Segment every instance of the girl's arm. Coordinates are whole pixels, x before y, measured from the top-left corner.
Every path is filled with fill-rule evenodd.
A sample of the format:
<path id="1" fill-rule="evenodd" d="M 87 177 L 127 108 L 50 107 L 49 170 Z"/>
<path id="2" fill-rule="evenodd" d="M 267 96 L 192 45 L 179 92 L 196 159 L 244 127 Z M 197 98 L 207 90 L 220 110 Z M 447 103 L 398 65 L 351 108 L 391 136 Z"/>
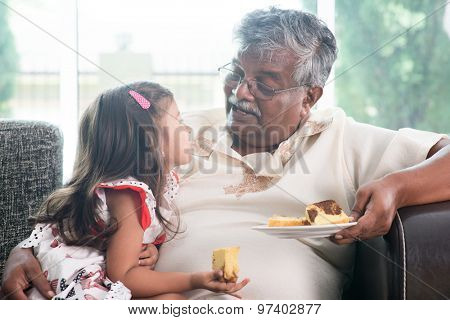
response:
<path id="1" fill-rule="evenodd" d="M 196 285 L 192 280 L 192 274 L 169 272 L 156 272 L 147 268 L 138 265 L 138 258 L 141 252 L 142 241 L 143 237 L 143 230 L 139 222 L 141 203 L 137 192 L 124 190 L 120 191 L 108 190 L 106 191 L 108 207 L 112 216 L 117 220 L 117 230 L 112 237 L 108 245 L 106 256 L 106 265 L 108 277 L 113 281 L 121 281 L 125 286 L 131 290 L 133 298 L 148 297 L 166 293 L 171 293 L 187 291 L 193 289 Z"/>

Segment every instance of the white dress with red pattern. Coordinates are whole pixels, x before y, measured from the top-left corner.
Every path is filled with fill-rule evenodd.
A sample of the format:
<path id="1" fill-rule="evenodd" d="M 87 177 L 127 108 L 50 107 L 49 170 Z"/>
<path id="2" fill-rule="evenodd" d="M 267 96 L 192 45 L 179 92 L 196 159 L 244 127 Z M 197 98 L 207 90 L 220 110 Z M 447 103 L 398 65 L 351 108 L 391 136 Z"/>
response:
<path id="1" fill-rule="evenodd" d="M 22 243 L 22 248 L 33 248 L 35 255 L 39 261 L 42 269 L 56 295 L 54 299 L 88 300 L 107 299 L 131 299 L 131 292 L 120 281 L 112 283 L 106 276 L 105 259 L 105 253 L 91 247 L 68 246 L 63 243 L 58 230 L 55 226 L 48 224 L 37 224 L 30 237 Z M 95 191 L 98 197 L 98 212 L 103 221 L 107 224 L 110 218 L 104 190 L 108 188 L 118 190 L 128 189 L 138 192 L 142 203 L 140 217 L 140 222 L 144 231 L 143 244 L 160 244 L 164 242 L 166 237 L 162 226 L 155 214 L 156 202 L 152 192 L 146 184 L 130 177 L 129 178 L 109 182 L 101 183 Z M 178 176 L 172 171 L 168 176 L 164 197 L 169 206 L 178 191 Z M 29 299 L 44 299 L 37 289 L 31 288 L 27 294 Z M 160 212 L 166 219 L 170 220 L 173 214 L 172 210 L 160 207 Z"/>

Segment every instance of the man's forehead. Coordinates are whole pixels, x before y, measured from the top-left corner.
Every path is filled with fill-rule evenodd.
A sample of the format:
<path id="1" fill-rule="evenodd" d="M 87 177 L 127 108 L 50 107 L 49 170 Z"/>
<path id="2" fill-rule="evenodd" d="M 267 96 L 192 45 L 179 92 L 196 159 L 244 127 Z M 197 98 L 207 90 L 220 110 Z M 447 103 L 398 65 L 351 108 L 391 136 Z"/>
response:
<path id="1" fill-rule="evenodd" d="M 232 61 L 233 64 L 243 67 L 247 64 L 251 64 L 257 66 L 258 70 L 272 72 L 276 73 L 280 73 L 286 70 L 286 68 L 291 68 L 294 63 L 295 65 L 295 60 L 292 54 L 288 52 L 284 51 L 261 54 L 256 53 L 252 52 L 245 52 L 239 51 Z"/>

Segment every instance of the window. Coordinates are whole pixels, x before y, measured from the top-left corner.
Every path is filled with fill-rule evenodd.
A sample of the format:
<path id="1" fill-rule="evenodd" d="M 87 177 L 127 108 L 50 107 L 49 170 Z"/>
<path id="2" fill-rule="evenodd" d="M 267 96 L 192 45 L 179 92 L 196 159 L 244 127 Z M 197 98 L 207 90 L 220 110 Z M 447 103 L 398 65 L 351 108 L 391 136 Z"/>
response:
<path id="1" fill-rule="evenodd" d="M 233 27 L 244 14 L 254 9 L 275 5 L 285 8 L 297 8 L 314 13 L 324 20 L 336 35 L 340 54 L 320 102 L 321 106 L 339 106 L 357 120 L 394 129 L 408 127 L 450 133 L 450 115 L 448 104 L 450 92 L 447 88 L 450 77 L 450 10 L 448 5 L 440 8 L 433 1 L 411 2 L 407 0 L 356 1 L 348 0 L 297 0 L 277 1 L 263 0 L 234 2 L 199 0 L 188 1 L 178 0 L 156 1 L 134 0 L 127 1 L 49 0 L 8 0 L 7 6 L 0 4 L 0 117 L 49 121 L 57 125 L 63 130 L 65 142 L 64 157 L 64 177 L 70 177 L 75 151 L 77 124 L 80 114 L 102 90 L 135 80 L 148 80 L 161 83 L 172 90 L 182 111 L 198 110 L 223 106 L 223 95 L 216 68 L 226 63 L 233 56 L 232 33 Z M 413 26 L 409 32 L 401 33 Z"/>
<path id="2" fill-rule="evenodd" d="M 0 67 L 3 63 L 14 71 L 11 77 L 6 77 L 0 71 L 0 92 L 8 91 L 7 99 L 0 99 L 0 118 L 6 118 L 47 121 L 56 125 L 62 129 L 64 136 L 64 173 L 67 178 L 71 173 L 75 153 L 78 106 L 77 101 L 77 71 L 76 66 L 77 56 L 73 51 L 76 47 L 76 8 L 73 1 L 64 1 L 41 0 L 36 1 L 26 0 L 10 0 L 5 4 L 0 2 L 0 30 L 11 36 L 6 37 L 8 50 L 0 50 Z M 11 59 L 6 59 L 11 53 L 15 53 Z"/>
<path id="3" fill-rule="evenodd" d="M 37 28 L 39 26 L 58 39 L 64 39 L 64 30 L 62 17 L 65 12 L 61 2 L 44 0 L 36 1 L 9 1 L 8 4 L 14 11 L 0 4 L 0 30 L 0 34 L 5 31 L 8 41 L 1 48 L 8 48 L 0 51 L 0 61 L 2 65 L 15 73 L 6 78 L 1 74 L 0 89 L 8 99 L 1 101 L 0 117 L 8 117 L 20 119 L 45 120 L 59 125 L 61 117 L 60 88 L 61 79 L 60 77 L 62 60 L 61 59 L 62 46 L 52 38 Z"/>
<path id="4" fill-rule="evenodd" d="M 181 0 L 159 1 L 132 0 L 128 1 L 107 1 L 69 0 L 64 2 L 47 0 L 9 0 L 6 7 L 1 5 L 0 23 L 8 25 L 11 32 L 9 40 L 10 49 L 8 54 L 16 57 L 17 65 L 14 81 L 8 80 L 9 89 L 3 86 L 0 90 L 8 89 L 8 94 L 0 103 L 0 117 L 49 121 L 59 126 L 63 131 L 65 144 L 64 151 L 64 175 L 66 179 L 70 176 L 75 153 L 78 118 L 87 106 L 102 90 L 125 83 L 144 79 L 161 83 L 172 90 L 182 111 L 212 108 L 223 105 L 223 95 L 216 68 L 230 60 L 233 53 L 232 40 L 232 28 L 245 13 L 254 9 L 278 4 L 270 0 L 244 1 L 232 5 L 222 1 L 197 0 L 188 2 Z M 280 1 L 281 7 L 302 8 L 306 10 L 315 10 L 315 0 Z"/>
<path id="5" fill-rule="evenodd" d="M 336 35 L 340 51 L 335 73 L 336 99 L 338 105 L 345 109 L 347 113 L 358 120 L 393 129 L 409 127 L 446 133 L 450 132 L 450 92 L 448 88 L 450 80 L 450 6 L 438 1 L 385 0 L 379 1 L 364 0 L 360 1 L 344 0 L 336 0 Z"/>
<path id="6" fill-rule="evenodd" d="M 125 83 L 144 79 L 160 83 L 172 90 L 182 111 L 205 109 L 223 106 L 224 101 L 222 89 L 217 72 L 217 68 L 229 61 L 234 53 L 232 43 L 232 29 L 244 14 L 252 10 L 276 4 L 277 2 L 264 0 L 235 2 L 199 0 L 193 1 L 174 0 L 166 1 L 151 1 L 135 0 L 127 2 L 119 1 L 112 2 L 79 0 L 79 51 L 92 59 L 102 70 L 80 58 L 80 108 L 83 109 L 101 90 L 120 84 L 116 78 Z M 279 1 L 283 7 L 291 8 L 314 7 L 315 1 L 303 1 Z"/>

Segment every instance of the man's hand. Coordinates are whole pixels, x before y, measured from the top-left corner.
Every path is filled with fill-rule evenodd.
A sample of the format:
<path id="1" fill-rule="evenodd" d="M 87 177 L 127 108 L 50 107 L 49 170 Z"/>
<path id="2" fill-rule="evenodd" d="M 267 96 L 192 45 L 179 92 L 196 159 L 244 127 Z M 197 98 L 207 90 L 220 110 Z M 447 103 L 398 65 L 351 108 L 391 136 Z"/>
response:
<path id="1" fill-rule="evenodd" d="M 2 282 L 2 289 L 5 299 L 27 300 L 27 295 L 23 292 L 32 285 L 37 288 L 42 295 L 50 300 L 55 295 L 41 269 L 41 267 L 38 261 L 34 256 L 31 249 L 14 248 L 11 252 L 5 266 Z"/>
<path id="2" fill-rule="evenodd" d="M 356 199 L 351 216 L 358 223 L 354 226 L 340 231 L 330 239 L 339 244 L 347 244 L 357 240 L 363 240 L 374 237 L 384 235 L 388 232 L 394 219 L 397 210 L 399 206 L 399 192 L 401 184 L 398 178 L 394 175 L 390 175 L 366 184 L 360 187 L 356 195 Z"/>
<path id="3" fill-rule="evenodd" d="M 150 270 L 154 270 L 154 269 L 159 257 L 159 253 L 158 250 L 155 245 L 151 244 L 147 244 L 149 245 L 144 245 L 142 246 L 142 250 L 139 256 L 139 260 L 138 262 L 139 266 L 148 266 Z"/>

